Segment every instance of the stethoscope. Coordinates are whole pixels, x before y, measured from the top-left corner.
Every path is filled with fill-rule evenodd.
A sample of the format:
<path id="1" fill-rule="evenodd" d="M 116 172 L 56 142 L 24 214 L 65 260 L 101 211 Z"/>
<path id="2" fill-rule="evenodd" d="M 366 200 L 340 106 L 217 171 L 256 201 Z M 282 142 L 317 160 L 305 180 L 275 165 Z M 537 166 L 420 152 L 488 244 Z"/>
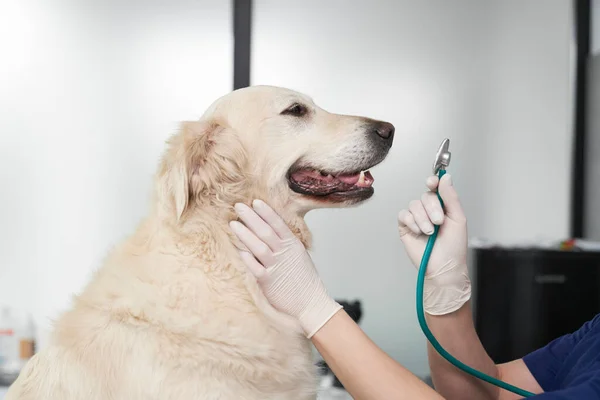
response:
<path id="1" fill-rule="evenodd" d="M 439 225 L 434 225 L 434 232 L 430 235 L 425 248 L 418 272 L 416 302 L 417 314 L 420 326 L 423 332 L 433 347 L 442 357 L 455 366 L 465 372 L 479 379 L 524 397 L 529 397 L 534 396 L 534 393 L 529 392 L 492 377 L 466 365 L 454 357 L 443 348 L 434 336 L 427 325 L 424 312 L 423 301 L 423 292 L 425 276 L 427 267 L 439 230 Z M 450 139 L 444 139 L 441 144 L 436 155 L 433 165 L 433 174 L 438 176 L 440 180 L 446 174 L 446 168 L 450 165 L 451 155 L 449 149 Z M 444 204 L 438 192 L 437 196 L 444 209 Z"/>

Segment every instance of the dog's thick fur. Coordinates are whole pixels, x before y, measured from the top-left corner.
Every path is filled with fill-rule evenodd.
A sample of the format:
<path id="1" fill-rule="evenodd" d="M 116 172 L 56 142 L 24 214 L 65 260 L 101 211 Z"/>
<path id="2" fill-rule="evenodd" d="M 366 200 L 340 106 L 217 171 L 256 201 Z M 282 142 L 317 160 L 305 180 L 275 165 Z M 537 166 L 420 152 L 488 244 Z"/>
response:
<path id="1" fill-rule="evenodd" d="M 306 97 L 290 90 L 271 87 L 252 87 L 234 92 L 216 101 L 199 121 L 183 123 L 179 132 L 170 139 L 155 179 L 155 192 L 150 213 L 130 237 L 114 249 L 83 292 L 75 298 L 72 308 L 57 321 L 50 345 L 32 358 L 9 390 L 7 400 L 80 400 L 303 399 L 315 399 L 316 377 L 309 344 L 295 320 L 278 312 L 269 305 L 238 256 L 238 244 L 229 231 L 228 222 L 236 218 L 232 206 L 237 202 L 249 203 L 254 198 L 264 199 L 280 213 L 297 236 L 308 246 L 311 238 L 302 217 L 312 208 L 351 205 L 353 201 L 329 203 L 291 192 L 286 179 L 289 168 L 299 159 L 329 170 L 347 170 L 368 160 L 372 152 L 363 127 L 367 119 L 326 113 Z M 282 116 L 280 111 L 295 102 L 307 103 L 311 116 L 301 119 Z"/>

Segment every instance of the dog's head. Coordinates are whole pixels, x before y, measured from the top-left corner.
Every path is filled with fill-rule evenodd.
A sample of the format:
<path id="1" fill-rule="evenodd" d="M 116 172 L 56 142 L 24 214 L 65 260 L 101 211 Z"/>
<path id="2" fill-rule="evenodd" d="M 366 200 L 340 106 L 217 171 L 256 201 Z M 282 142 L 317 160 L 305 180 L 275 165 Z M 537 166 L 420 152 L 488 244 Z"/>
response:
<path id="1" fill-rule="evenodd" d="M 194 208 L 201 208 L 208 205 L 222 205 L 230 208 L 235 202 L 247 202 L 260 197 L 282 213 L 301 215 L 314 208 L 354 205 L 373 196 L 373 178 L 368 170 L 382 161 L 387 155 L 393 142 L 394 127 L 389 123 L 361 117 L 332 114 L 320 108 L 307 96 L 287 89 L 264 86 L 256 86 L 235 91 L 217 100 L 205 113 L 199 121 L 183 123 L 180 131 L 172 137 L 159 172 L 159 195 L 168 213 L 179 220 Z"/>

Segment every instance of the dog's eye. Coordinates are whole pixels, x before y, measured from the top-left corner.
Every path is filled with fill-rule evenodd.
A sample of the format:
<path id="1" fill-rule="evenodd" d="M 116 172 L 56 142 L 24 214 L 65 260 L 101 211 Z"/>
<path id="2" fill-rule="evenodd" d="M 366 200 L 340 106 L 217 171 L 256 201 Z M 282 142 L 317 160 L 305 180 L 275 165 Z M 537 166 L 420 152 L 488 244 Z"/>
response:
<path id="1" fill-rule="evenodd" d="M 307 107 L 301 104 L 297 103 L 295 103 L 289 107 L 280 114 L 285 115 L 289 115 L 297 117 L 301 117 L 307 114 L 309 112 L 308 111 Z"/>

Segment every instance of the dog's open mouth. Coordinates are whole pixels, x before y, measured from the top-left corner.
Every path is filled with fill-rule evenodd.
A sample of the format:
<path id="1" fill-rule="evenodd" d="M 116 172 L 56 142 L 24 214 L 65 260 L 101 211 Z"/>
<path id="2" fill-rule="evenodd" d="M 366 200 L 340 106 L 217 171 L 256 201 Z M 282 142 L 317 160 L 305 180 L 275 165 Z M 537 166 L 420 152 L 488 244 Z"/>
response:
<path id="1" fill-rule="evenodd" d="M 332 173 L 312 168 L 292 168 L 288 174 L 288 180 L 290 188 L 295 192 L 300 194 L 318 197 L 329 200 L 339 201 L 354 200 L 363 200 L 371 197 L 374 192 L 372 185 L 375 180 L 368 170 L 349 173 Z"/>

